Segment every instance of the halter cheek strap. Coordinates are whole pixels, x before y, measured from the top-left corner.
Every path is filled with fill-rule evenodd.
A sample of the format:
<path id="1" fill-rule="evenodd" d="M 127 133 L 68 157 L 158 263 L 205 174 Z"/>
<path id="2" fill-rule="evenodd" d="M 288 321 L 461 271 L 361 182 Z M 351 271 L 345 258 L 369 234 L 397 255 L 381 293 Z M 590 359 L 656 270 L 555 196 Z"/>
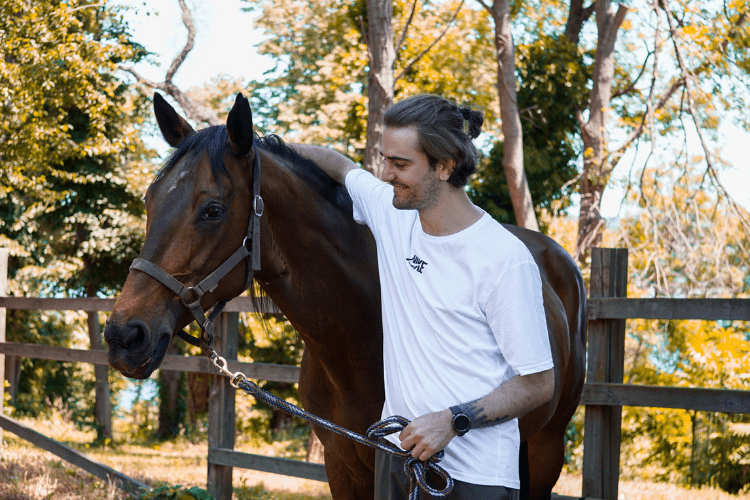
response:
<path id="1" fill-rule="evenodd" d="M 129 268 L 146 273 L 161 283 L 179 296 L 183 304 L 191 313 L 203 332 L 199 339 L 182 330 L 176 333 L 178 337 L 191 344 L 200 347 L 207 354 L 212 351 L 211 347 L 213 340 L 213 322 L 223 310 L 228 301 L 220 301 L 213 308 L 210 314 L 207 318 L 200 304 L 201 300 L 205 293 L 215 290 L 220 280 L 232 271 L 236 265 L 248 257 L 247 276 L 244 290 L 252 285 L 254 271 L 260 270 L 260 219 L 264 210 L 264 203 L 260 193 L 260 155 L 258 149 L 254 148 L 252 191 L 253 195 L 252 210 L 249 217 L 246 235 L 240 247 L 214 271 L 196 285 L 192 286 L 186 286 L 155 264 L 142 258 L 136 258 Z M 188 302 L 188 298 L 191 294 L 194 298 L 193 302 Z"/>

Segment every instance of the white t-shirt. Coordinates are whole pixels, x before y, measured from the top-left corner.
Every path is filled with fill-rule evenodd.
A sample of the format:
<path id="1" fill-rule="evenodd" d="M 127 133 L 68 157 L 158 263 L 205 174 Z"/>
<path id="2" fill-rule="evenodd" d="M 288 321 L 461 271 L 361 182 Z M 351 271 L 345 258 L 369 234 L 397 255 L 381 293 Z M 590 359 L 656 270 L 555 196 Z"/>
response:
<path id="1" fill-rule="evenodd" d="M 417 210 L 400 210 L 393 207 L 393 188 L 360 169 L 347 173 L 345 185 L 353 200 L 355 220 L 370 227 L 377 244 L 383 320 L 385 401 L 382 416 L 401 415 L 409 419 L 483 397 L 517 374 L 525 375 L 546 370 L 553 367 L 543 305 L 541 280 L 537 266 L 525 245 L 486 213 L 473 225 L 455 234 L 438 237 L 424 233 Z M 446 448 L 446 455 L 441 464 L 454 478 L 468 483 L 519 488 L 519 453 L 520 437 L 517 418 L 497 425 L 471 430 L 464 436 L 453 438 Z M 396 434 L 388 437 L 395 445 L 400 443 Z"/>

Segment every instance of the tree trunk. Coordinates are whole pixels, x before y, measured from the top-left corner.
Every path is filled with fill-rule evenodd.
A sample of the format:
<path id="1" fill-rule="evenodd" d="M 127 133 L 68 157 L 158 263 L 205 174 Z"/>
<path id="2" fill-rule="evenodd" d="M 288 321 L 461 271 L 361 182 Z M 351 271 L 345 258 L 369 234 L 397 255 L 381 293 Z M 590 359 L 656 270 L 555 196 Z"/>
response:
<path id="1" fill-rule="evenodd" d="M 598 35 L 598 40 L 592 76 L 593 82 L 589 107 L 589 118 L 585 125 L 579 115 L 581 125 L 584 148 L 584 164 L 580 188 L 581 202 L 575 258 L 582 264 L 586 263 L 590 249 L 601 242 L 601 232 L 605 222 L 599 211 L 602 194 L 612 170 L 608 157 L 606 131 L 606 115 L 610 105 L 611 89 L 614 73 L 614 50 L 617 32 L 623 21 L 628 9 L 620 3 L 618 10 L 614 11 L 609 0 L 597 0 L 595 6 Z"/>
<path id="2" fill-rule="evenodd" d="M 188 399 L 187 403 L 189 420 L 191 424 L 195 425 L 199 416 L 207 414 L 208 410 L 208 402 L 210 382 L 210 376 L 206 373 L 186 373 L 188 388 Z"/>
<path id="3" fill-rule="evenodd" d="M 501 114 L 501 127 L 504 138 L 504 151 L 502 163 L 508 186 L 517 226 L 538 231 L 539 229 L 529 188 L 523 165 L 523 146 L 520 116 L 516 96 L 515 59 L 514 54 L 515 50 L 511 29 L 509 0 L 495 0 L 490 10 L 495 26 L 495 37 L 497 69 L 497 83 Z"/>
<path id="4" fill-rule="evenodd" d="M 180 408 L 179 404 L 181 393 L 182 372 L 167 370 L 161 370 L 158 379 L 160 400 L 159 407 L 158 427 L 156 435 L 160 439 L 167 439 L 177 436 L 179 425 L 184 417 L 184 413 Z M 180 354 L 179 349 L 176 343 L 171 343 L 167 350 L 167 354 Z"/>
<path id="5" fill-rule="evenodd" d="M 18 389 L 18 385 L 20 382 L 21 358 L 17 356 L 13 356 L 5 355 L 5 380 L 7 380 L 10 385 L 8 388 L 11 404 L 15 405 Z"/>
<path id="6" fill-rule="evenodd" d="M 370 69 L 368 79 L 368 115 L 364 161 L 364 168 L 380 178 L 382 171 L 382 163 L 380 159 L 380 147 L 384 130 L 384 112 L 393 101 L 394 94 L 393 89 L 393 67 L 395 59 L 394 39 L 392 24 L 392 0 L 368 0 L 367 4 L 368 18 L 368 27 L 366 36 L 370 58 Z"/>
<path id="7" fill-rule="evenodd" d="M 108 379 L 109 370 L 109 366 L 103 365 L 94 365 L 95 375 L 95 420 L 97 431 L 97 440 L 102 440 L 106 438 L 112 439 L 112 412 L 110 394 L 110 387 Z M 102 339 L 101 328 L 98 316 L 98 312 L 94 311 L 87 313 L 87 322 L 90 341 L 90 349 L 95 350 L 104 350 Z"/>
<path id="8" fill-rule="evenodd" d="M 306 460 L 307 462 L 323 464 L 324 462 L 324 447 L 314 431 L 313 429 L 310 436 L 308 441 L 307 448 Z"/>

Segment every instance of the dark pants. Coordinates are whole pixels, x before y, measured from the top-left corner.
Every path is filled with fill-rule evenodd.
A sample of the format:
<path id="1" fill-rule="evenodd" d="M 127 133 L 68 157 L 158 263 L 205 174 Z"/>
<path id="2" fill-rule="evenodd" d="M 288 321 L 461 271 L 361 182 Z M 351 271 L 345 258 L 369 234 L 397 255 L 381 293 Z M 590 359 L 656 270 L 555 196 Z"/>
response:
<path id="1" fill-rule="evenodd" d="M 404 465 L 405 459 L 400 457 L 376 450 L 375 475 L 375 500 L 407 500 L 409 496 L 410 479 L 404 471 Z M 454 488 L 448 496 L 442 498 L 450 500 L 519 500 L 519 490 L 498 486 L 477 485 L 454 480 Z M 428 484 L 435 489 L 441 489 L 445 486 L 443 479 L 438 476 L 431 477 L 428 473 Z M 432 497 L 420 489 L 419 500 L 425 500 L 438 497 Z"/>

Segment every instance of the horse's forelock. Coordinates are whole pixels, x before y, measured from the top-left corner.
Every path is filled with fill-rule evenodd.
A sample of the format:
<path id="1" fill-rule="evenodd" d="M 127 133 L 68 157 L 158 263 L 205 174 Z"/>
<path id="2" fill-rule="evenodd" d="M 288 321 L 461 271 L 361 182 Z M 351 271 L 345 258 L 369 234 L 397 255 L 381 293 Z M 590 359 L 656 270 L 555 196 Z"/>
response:
<path id="1" fill-rule="evenodd" d="M 224 164 L 224 153 L 228 138 L 226 126 L 222 125 L 202 129 L 184 139 L 169 155 L 154 179 L 154 183 L 159 181 L 182 159 L 187 157 L 188 168 L 193 169 L 196 162 L 204 153 L 208 153 L 209 161 L 213 177 L 218 181 L 222 175 L 231 178 L 229 173 Z"/>

